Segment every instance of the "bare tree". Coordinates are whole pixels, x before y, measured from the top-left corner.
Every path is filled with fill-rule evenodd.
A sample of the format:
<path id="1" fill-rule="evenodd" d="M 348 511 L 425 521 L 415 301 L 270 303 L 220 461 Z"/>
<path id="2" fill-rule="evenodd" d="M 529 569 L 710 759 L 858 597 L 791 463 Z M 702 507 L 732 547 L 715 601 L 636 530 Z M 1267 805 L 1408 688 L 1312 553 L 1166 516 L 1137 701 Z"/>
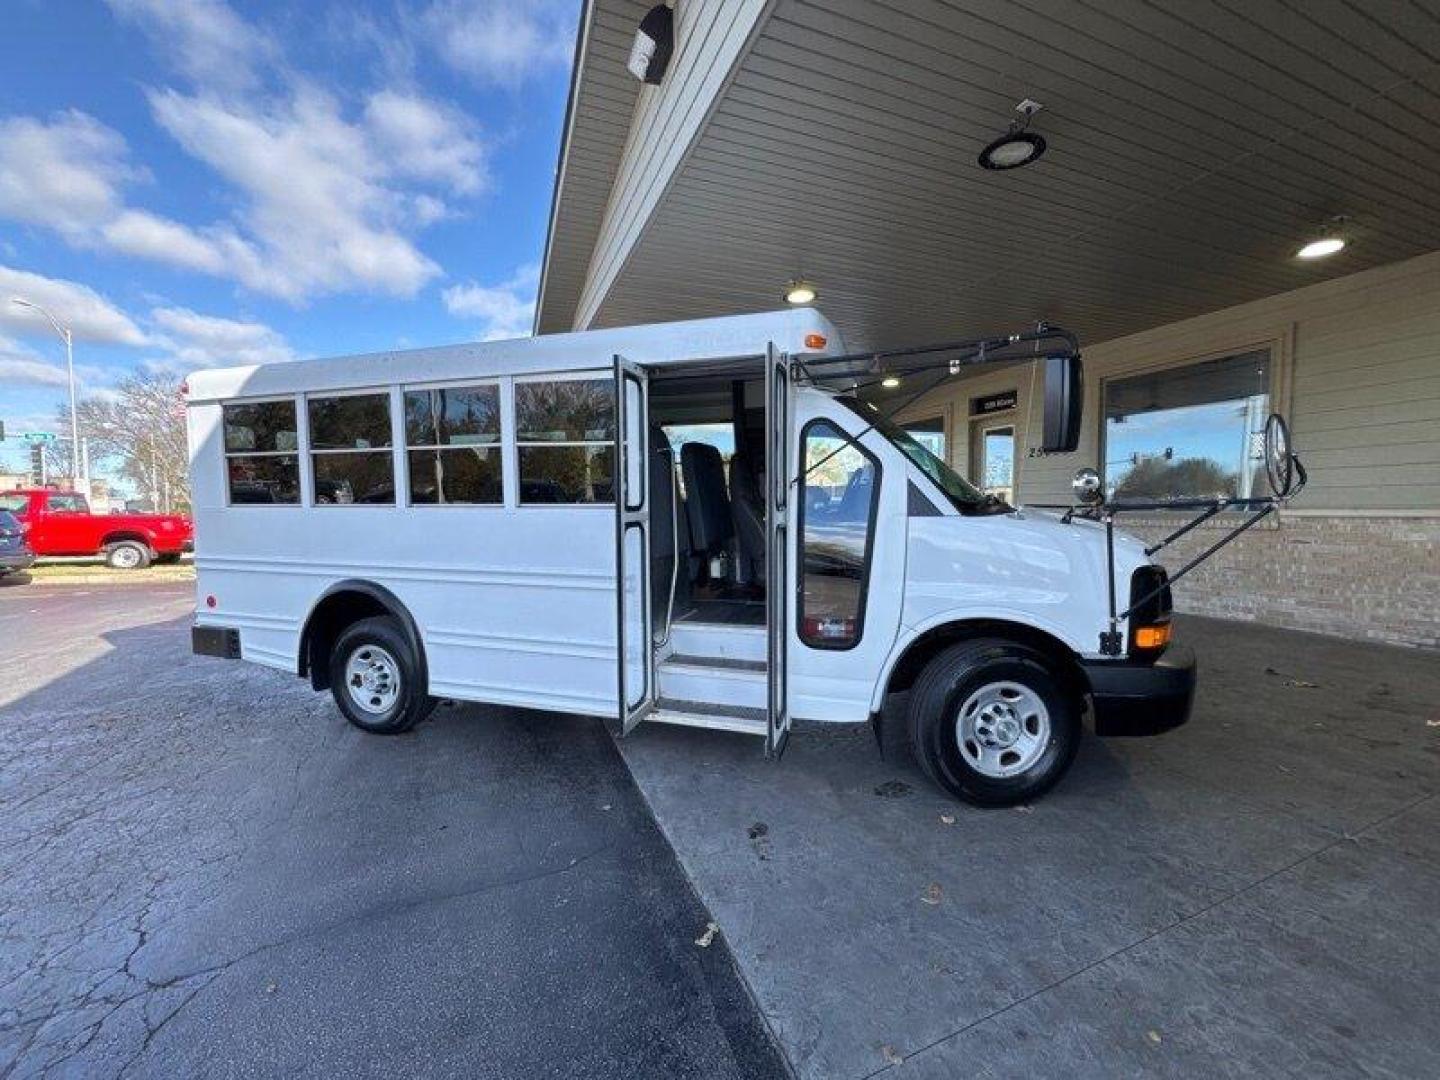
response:
<path id="1" fill-rule="evenodd" d="M 100 458 L 118 459 L 120 474 L 130 480 L 158 507 L 168 502 L 172 509 L 185 509 L 189 506 L 188 457 L 184 403 L 179 391 L 180 379 L 170 375 L 138 372 L 124 378 L 110 395 L 82 399 L 77 406 L 81 439 L 88 439 L 93 470 Z M 60 409 L 64 420 L 68 425 L 68 409 Z"/>

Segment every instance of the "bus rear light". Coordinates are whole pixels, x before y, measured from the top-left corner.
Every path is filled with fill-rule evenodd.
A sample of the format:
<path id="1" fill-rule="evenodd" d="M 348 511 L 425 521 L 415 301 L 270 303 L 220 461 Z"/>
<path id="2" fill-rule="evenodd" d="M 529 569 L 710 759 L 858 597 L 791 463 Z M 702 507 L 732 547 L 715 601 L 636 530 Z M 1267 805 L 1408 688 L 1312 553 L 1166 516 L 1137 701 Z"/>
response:
<path id="1" fill-rule="evenodd" d="M 213 609 L 217 607 L 218 603 L 217 597 L 212 594 L 206 596 L 205 603 L 207 607 Z"/>
<path id="2" fill-rule="evenodd" d="M 818 350 L 824 349 L 827 344 L 827 339 L 824 335 L 817 333 L 806 334 L 804 340 L 804 344 L 807 349 Z"/>

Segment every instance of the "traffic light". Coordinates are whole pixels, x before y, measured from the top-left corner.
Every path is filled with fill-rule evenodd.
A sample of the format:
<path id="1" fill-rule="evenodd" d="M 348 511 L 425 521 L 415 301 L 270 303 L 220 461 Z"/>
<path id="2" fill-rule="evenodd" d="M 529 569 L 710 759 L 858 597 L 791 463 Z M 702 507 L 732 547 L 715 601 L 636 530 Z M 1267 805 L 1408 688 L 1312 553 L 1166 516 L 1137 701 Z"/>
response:
<path id="1" fill-rule="evenodd" d="M 45 480 L 44 471 L 44 444 L 36 442 L 30 445 L 30 461 L 31 481 L 34 486 L 42 486 Z"/>

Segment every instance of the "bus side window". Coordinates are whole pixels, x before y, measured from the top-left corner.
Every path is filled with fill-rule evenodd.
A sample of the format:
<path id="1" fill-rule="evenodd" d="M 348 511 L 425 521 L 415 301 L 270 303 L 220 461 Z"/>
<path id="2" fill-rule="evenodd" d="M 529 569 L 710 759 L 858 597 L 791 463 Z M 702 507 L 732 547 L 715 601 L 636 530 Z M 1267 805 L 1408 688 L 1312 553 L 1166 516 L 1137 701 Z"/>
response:
<path id="1" fill-rule="evenodd" d="M 233 402 L 223 405 L 224 449 L 230 505 L 261 504 L 298 504 L 300 500 L 298 443 L 295 401 Z"/>
<path id="2" fill-rule="evenodd" d="M 522 505 L 612 503 L 614 498 L 614 387 L 611 379 L 574 379 L 549 381 L 517 381 L 515 385 L 516 436 Z"/>
<path id="3" fill-rule="evenodd" d="M 310 455 L 315 504 L 395 504 L 389 393 L 370 393 L 329 397 L 311 397 L 307 402 L 310 436 Z"/>
<path id="4" fill-rule="evenodd" d="M 405 390 L 404 405 L 408 483 L 411 504 L 499 504 L 503 502 L 499 387 L 494 385 Z"/>

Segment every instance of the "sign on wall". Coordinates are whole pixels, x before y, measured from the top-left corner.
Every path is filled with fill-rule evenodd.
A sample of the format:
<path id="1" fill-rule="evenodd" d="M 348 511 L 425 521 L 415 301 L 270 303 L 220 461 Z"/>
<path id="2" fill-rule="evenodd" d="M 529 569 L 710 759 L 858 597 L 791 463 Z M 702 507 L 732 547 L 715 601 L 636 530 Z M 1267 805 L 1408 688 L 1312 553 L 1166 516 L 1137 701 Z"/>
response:
<path id="1" fill-rule="evenodd" d="M 970 416 L 980 416 L 1007 411 L 1016 407 L 1018 402 L 1018 390 L 1009 390 L 993 394 L 971 398 L 970 406 Z"/>

